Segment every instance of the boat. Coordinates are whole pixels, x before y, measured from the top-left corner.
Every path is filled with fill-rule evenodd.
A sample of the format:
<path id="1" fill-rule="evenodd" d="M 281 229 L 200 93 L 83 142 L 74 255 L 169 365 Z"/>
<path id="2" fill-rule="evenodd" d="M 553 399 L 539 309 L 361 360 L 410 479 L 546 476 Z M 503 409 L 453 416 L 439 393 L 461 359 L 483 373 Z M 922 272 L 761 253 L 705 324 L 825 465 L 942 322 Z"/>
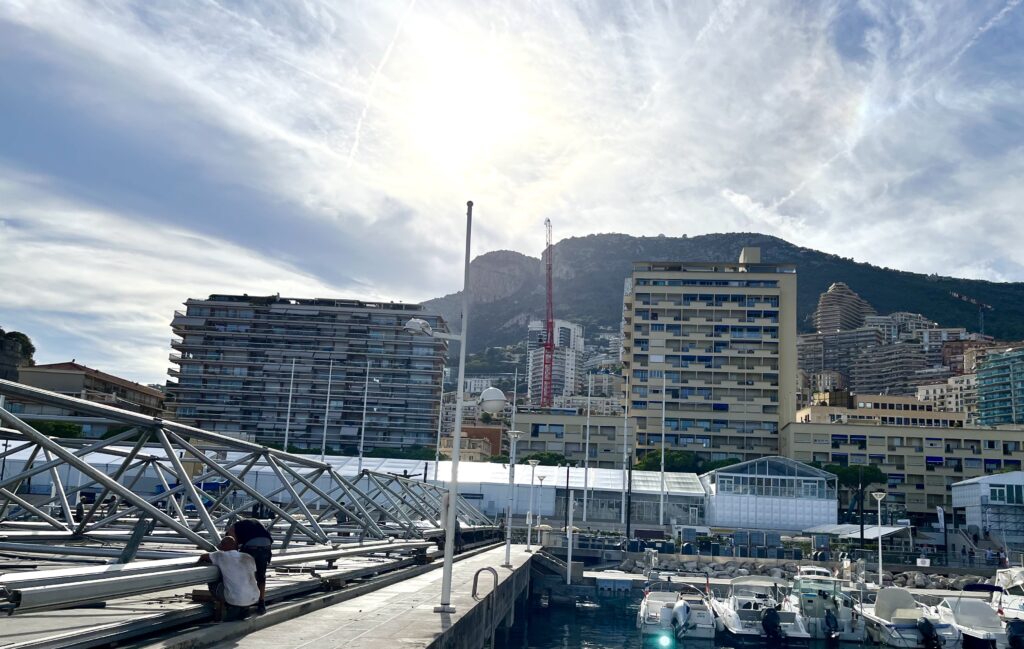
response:
<path id="1" fill-rule="evenodd" d="M 995 588 L 992 597 L 992 604 L 1002 610 L 1001 616 L 1006 620 L 1015 619 L 1024 619 L 1024 568 L 1018 567 L 996 570 L 994 582 Z"/>
<path id="2" fill-rule="evenodd" d="M 961 597 L 944 598 L 933 610 L 940 620 L 956 627 L 962 635 L 962 649 L 1008 649 L 1007 632 L 1003 622 L 989 603 L 981 600 Z"/>
<path id="3" fill-rule="evenodd" d="M 857 606 L 864 619 L 868 637 L 876 643 L 901 649 L 958 649 L 962 643 L 961 633 L 954 625 L 940 620 L 937 615 L 918 603 L 906 589 L 895 587 L 887 587 L 879 590 L 873 603 L 863 603 Z"/>
<path id="4" fill-rule="evenodd" d="M 678 599 L 678 595 L 676 591 L 665 588 L 663 582 L 653 582 L 646 590 L 637 614 L 636 625 L 641 637 L 641 645 L 653 639 L 657 645 L 663 647 L 671 646 L 674 642 L 675 634 L 672 624 L 674 609 Z"/>
<path id="5" fill-rule="evenodd" d="M 786 596 L 789 587 L 786 582 L 769 577 L 745 576 L 731 579 L 727 596 L 722 599 L 708 599 L 717 623 L 717 635 L 723 645 L 736 648 L 768 646 L 809 647 L 811 637 L 803 623 L 802 616 L 795 610 L 782 610 L 782 601 Z"/>
<path id="6" fill-rule="evenodd" d="M 833 577 L 831 572 L 826 569 L 813 566 L 800 567 L 792 588 L 783 603 L 783 611 L 793 611 L 801 616 L 806 629 L 813 639 L 835 642 L 861 642 L 865 636 L 865 627 L 863 618 L 857 614 L 855 601 L 847 594 L 843 592 L 843 582 Z"/>
<path id="7" fill-rule="evenodd" d="M 676 639 L 682 642 L 703 641 L 710 642 L 715 639 L 716 623 L 709 604 L 709 594 L 701 591 L 692 585 L 684 584 L 683 589 L 678 593 L 677 600 L 673 608 L 671 623 Z"/>

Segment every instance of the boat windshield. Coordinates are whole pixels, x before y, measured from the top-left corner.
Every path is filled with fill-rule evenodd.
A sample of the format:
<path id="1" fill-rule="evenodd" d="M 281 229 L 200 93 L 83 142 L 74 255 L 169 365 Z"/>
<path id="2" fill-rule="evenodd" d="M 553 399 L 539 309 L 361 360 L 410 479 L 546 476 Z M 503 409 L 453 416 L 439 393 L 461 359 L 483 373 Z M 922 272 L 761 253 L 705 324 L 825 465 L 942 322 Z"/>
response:
<path id="1" fill-rule="evenodd" d="M 944 600 L 940 606 L 951 609 L 957 624 L 991 632 L 1002 632 L 1002 625 L 998 616 L 989 604 L 983 601 L 971 599 L 958 598 Z"/>
<path id="2" fill-rule="evenodd" d="M 829 579 L 812 577 L 798 577 L 794 582 L 794 591 L 803 592 L 824 592 L 830 596 L 838 594 L 840 590 L 840 582 L 830 578 Z"/>

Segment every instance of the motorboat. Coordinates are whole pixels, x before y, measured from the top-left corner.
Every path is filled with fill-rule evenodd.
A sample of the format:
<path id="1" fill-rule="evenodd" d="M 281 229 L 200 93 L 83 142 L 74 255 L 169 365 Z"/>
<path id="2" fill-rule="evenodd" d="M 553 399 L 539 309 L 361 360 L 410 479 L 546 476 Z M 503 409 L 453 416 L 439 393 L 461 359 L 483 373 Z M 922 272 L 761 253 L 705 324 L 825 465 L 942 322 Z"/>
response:
<path id="1" fill-rule="evenodd" d="M 713 641 L 715 637 L 716 625 L 709 603 L 710 595 L 686 583 L 678 594 L 672 613 L 671 625 L 677 640 L 686 642 L 697 641 Z"/>
<path id="2" fill-rule="evenodd" d="M 962 634 L 953 624 L 941 621 L 936 614 L 918 603 L 906 589 L 895 587 L 887 587 L 878 590 L 874 603 L 865 603 L 857 605 L 865 622 L 868 637 L 876 643 L 901 649 L 959 649 L 962 643 Z"/>
<path id="3" fill-rule="evenodd" d="M 843 592 L 842 581 L 835 578 L 827 569 L 810 566 L 800 568 L 794 580 L 792 588 L 783 603 L 783 610 L 796 612 L 801 616 L 806 629 L 813 639 L 835 642 L 861 642 L 865 635 L 865 626 L 863 618 L 856 613 L 856 603 L 850 596 Z"/>
<path id="4" fill-rule="evenodd" d="M 709 598 L 709 602 L 716 620 L 716 631 L 723 645 L 731 647 L 774 646 L 809 647 L 811 637 L 804 625 L 802 617 L 798 611 L 781 609 L 789 587 L 786 582 L 769 577 L 753 576 L 732 578 L 727 596 L 723 599 Z"/>
<path id="5" fill-rule="evenodd" d="M 1007 633 L 1003 622 L 989 603 L 978 599 L 958 597 L 950 597 L 942 600 L 933 610 L 941 621 L 955 626 L 962 635 L 962 644 L 964 649 L 1008 649 Z"/>
<path id="6" fill-rule="evenodd" d="M 655 639 L 660 646 L 667 647 L 674 643 L 675 631 L 672 625 L 674 609 L 678 600 L 678 593 L 663 587 L 662 582 L 654 582 L 645 591 L 645 596 L 641 603 L 637 614 L 636 625 L 641 637 L 641 645 L 650 639 Z"/>
<path id="7" fill-rule="evenodd" d="M 1018 567 L 996 570 L 994 582 L 995 588 L 992 595 L 992 604 L 1002 611 L 1001 615 L 1005 620 L 1016 619 L 1024 619 L 1024 568 Z"/>

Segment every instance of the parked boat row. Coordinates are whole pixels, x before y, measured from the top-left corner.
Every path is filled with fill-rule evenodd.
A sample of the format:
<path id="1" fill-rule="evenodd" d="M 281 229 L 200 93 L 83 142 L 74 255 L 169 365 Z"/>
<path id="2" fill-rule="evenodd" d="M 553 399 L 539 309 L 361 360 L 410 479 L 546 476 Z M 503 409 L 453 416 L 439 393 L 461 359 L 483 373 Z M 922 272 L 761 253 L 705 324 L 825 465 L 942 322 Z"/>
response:
<path id="1" fill-rule="evenodd" d="M 770 577 L 745 576 L 732 579 L 725 597 L 714 597 L 709 586 L 701 590 L 687 583 L 672 582 L 672 576 L 654 576 L 637 614 L 637 628 L 645 640 L 654 640 L 655 646 L 668 647 L 675 643 L 710 643 L 717 639 L 719 645 L 742 649 L 765 646 L 804 649 L 815 639 L 833 643 L 861 643 L 865 640 L 896 649 L 1024 649 L 1024 569 L 1001 570 L 995 586 L 977 586 L 993 593 L 990 601 L 961 597 L 947 597 L 933 607 L 918 602 L 908 590 L 896 586 L 869 591 L 844 589 L 844 583 L 822 567 L 802 567 L 792 583 Z M 1019 588 L 1020 595 L 1009 594 L 1001 583 Z"/>

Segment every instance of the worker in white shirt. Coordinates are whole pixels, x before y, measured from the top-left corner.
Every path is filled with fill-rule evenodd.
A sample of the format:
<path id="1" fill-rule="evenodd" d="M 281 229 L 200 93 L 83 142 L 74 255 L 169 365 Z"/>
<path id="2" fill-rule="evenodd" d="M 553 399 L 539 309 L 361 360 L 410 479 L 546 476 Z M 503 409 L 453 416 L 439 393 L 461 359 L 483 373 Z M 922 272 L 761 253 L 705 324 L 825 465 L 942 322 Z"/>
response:
<path id="1" fill-rule="evenodd" d="M 225 536 L 218 546 L 219 550 L 203 555 L 199 559 L 199 563 L 211 563 L 220 570 L 220 581 L 210 583 L 210 591 L 215 599 L 215 619 L 227 621 L 246 618 L 251 606 L 257 603 L 260 597 L 260 592 L 256 579 L 256 565 L 254 559 L 247 554 L 239 552 L 236 540 L 230 536 Z"/>

